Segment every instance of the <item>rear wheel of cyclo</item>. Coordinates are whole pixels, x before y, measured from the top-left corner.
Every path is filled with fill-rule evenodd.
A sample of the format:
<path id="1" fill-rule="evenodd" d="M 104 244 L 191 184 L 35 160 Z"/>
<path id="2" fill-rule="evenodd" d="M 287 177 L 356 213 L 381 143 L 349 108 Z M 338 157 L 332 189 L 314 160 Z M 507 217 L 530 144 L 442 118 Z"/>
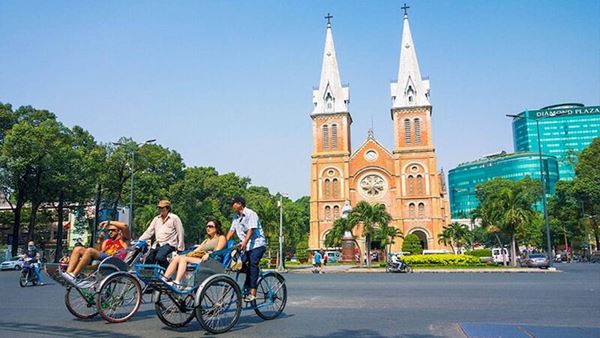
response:
<path id="1" fill-rule="evenodd" d="M 195 315 L 194 306 L 194 294 L 183 294 L 167 293 L 159 291 L 156 296 L 155 309 L 158 317 L 163 323 L 170 327 L 182 327 L 188 324 L 192 320 Z"/>
<path id="2" fill-rule="evenodd" d="M 285 279 L 279 274 L 274 272 L 270 272 L 263 275 L 258 281 L 256 298 L 254 306 L 254 310 L 259 317 L 266 320 L 270 320 L 279 316 L 285 307 L 287 300 L 287 289 L 285 283 Z"/>
<path id="3" fill-rule="evenodd" d="M 65 304 L 69 312 L 76 317 L 82 319 L 89 319 L 97 315 L 98 313 L 94 299 L 96 294 L 92 288 L 88 289 L 79 289 L 70 287 L 66 289 L 65 300 Z"/>
<path id="4" fill-rule="evenodd" d="M 126 273 L 109 276 L 103 284 L 96 297 L 96 306 L 102 318 L 107 321 L 113 323 L 120 323 L 129 320 L 138 310 L 140 306 L 142 298 L 142 289 L 137 279 L 133 276 Z"/>
<path id="5" fill-rule="evenodd" d="M 224 333 L 231 329 L 239 319 L 242 305 L 240 288 L 232 278 L 225 276 L 218 276 L 208 282 L 200 291 L 199 302 L 195 310 L 196 317 L 202 327 L 207 331 L 214 334 Z"/>

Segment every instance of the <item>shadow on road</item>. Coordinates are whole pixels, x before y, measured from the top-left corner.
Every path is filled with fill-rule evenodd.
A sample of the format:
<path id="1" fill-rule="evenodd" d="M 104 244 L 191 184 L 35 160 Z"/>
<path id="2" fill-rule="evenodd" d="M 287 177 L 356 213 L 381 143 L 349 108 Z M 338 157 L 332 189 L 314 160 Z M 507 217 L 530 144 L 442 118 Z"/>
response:
<path id="1" fill-rule="evenodd" d="M 66 328 L 63 326 L 57 326 L 38 324 L 30 324 L 10 322 L 0 322 L 0 332 L 16 332 L 20 334 L 29 333 L 44 336 L 78 337 L 86 336 L 101 337 L 114 337 L 116 333 L 99 330 L 71 328 Z M 141 336 L 130 335 L 122 333 L 119 333 L 119 337 L 132 338 L 137 338 Z"/>

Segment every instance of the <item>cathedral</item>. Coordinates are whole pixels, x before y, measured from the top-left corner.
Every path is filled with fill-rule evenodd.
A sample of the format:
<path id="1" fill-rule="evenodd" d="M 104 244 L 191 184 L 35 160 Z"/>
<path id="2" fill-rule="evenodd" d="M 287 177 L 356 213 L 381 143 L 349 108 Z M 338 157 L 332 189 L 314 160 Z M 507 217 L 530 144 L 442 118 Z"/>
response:
<path id="1" fill-rule="evenodd" d="M 310 222 L 309 249 L 324 248 L 325 235 L 332 229 L 334 221 L 360 201 L 384 204 L 392 217 L 390 225 L 400 229 L 404 235 L 413 234 L 418 236 L 424 249 L 432 250 L 446 248 L 436 240 L 444 225 L 450 224 L 450 210 L 443 174 L 437 171 L 435 150 L 432 141 L 430 90 L 429 80 L 422 78 L 410 29 L 407 12 L 405 7 L 398 77 L 391 85 L 392 106 L 390 114 L 394 132 L 394 148 L 390 151 L 376 139 L 371 129 L 366 139 L 358 149 L 353 151 L 351 147 L 351 129 L 352 119 L 349 107 L 349 86 L 342 86 L 332 32 L 331 16 L 327 17 L 325 45 L 319 87 L 313 91 L 313 110 L 311 114 L 313 143 L 310 180 Z M 362 253 L 365 247 L 365 239 L 357 228 L 354 235 Z M 401 251 L 402 239 L 397 239 L 392 248 L 393 252 Z"/>

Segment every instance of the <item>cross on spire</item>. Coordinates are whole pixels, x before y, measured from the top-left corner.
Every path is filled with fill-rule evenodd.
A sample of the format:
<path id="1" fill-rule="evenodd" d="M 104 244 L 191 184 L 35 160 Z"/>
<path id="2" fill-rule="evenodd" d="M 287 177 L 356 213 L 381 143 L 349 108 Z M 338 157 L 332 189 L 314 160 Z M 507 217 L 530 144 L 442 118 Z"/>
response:
<path id="1" fill-rule="evenodd" d="M 406 5 L 408 4 L 404 3 L 404 6 L 400 8 L 404 10 L 404 15 L 407 16 L 408 16 L 407 11 L 410 7 Z"/>
<path id="2" fill-rule="evenodd" d="M 329 12 L 327 15 L 328 16 L 323 17 L 327 19 L 327 25 L 330 26 L 331 26 L 331 19 L 333 18 L 332 14 L 331 16 Z"/>

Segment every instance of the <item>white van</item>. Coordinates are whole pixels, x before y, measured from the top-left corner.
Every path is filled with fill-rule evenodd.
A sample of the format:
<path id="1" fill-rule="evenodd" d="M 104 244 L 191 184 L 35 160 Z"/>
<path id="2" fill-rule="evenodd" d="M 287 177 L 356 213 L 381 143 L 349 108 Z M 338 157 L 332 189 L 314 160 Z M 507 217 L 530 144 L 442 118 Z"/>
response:
<path id="1" fill-rule="evenodd" d="M 494 262 L 499 264 L 503 264 L 505 262 L 509 263 L 510 259 L 509 251 L 505 248 L 492 248 L 492 257 Z"/>

